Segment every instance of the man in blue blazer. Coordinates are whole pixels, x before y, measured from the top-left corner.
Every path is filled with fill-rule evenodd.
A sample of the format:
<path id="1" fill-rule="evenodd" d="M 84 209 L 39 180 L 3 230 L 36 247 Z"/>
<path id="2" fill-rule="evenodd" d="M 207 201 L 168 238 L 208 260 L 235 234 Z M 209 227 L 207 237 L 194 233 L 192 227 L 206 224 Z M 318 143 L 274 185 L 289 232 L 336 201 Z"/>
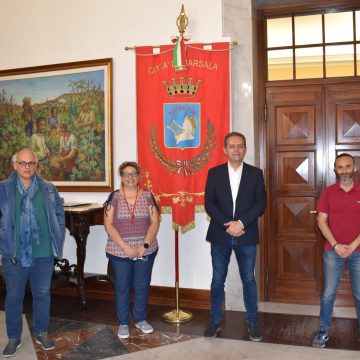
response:
<path id="1" fill-rule="evenodd" d="M 5 358 L 14 356 L 22 345 L 21 341 L 23 322 L 23 302 L 27 280 L 29 278 L 33 301 L 33 326 L 35 334 L 35 341 L 45 350 L 51 350 L 55 348 L 55 342 L 47 335 L 50 319 L 51 291 L 51 280 L 54 268 L 54 258 L 61 258 L 62 254 L 65 232 L 65 216 L 62 202 L 56 187 L 51 183 L 41 178 L 36 172 L 38 168 L 38 159 L 35 153 L 30 149 L 23 149 L 12 157 L 14 171 L 7 180 L 0 181 L 0 254 L 2 258 L 3 276 L 6 285 L 5 310 L 7 335 L 9 340 L 3 352 Z"/>
<path id="2" fill-rule="evenodd" d="M 204 333 L 204 337 L 216 337 L 220 329 L 220 325 L 223 315 L 222 305 L 224 300 L 224 288 L 231 255 L 234 250 L 243 286 L 243 293 L 249 336 L 252 341 L 262 341 L 262 336 L 258 322 L 257 291 L 255 276 L 256 249 L 259 242 L 258 219 L 264 212 L 266 205 L 266 193 L 263 174 L 260 169 L 243 162 L 246 151 L 246 138 L 242 133 L 232 132 L 225 136 L 224 143 L 224 153 L 228 159 L 227 163 L 211 168 L 208 173 L 205 192 L 205 209 L 211 219 L 206 238 L 211 244 L 211 252 L 213 271 L 211 286 L 211 302 L 210 321 Z"/>

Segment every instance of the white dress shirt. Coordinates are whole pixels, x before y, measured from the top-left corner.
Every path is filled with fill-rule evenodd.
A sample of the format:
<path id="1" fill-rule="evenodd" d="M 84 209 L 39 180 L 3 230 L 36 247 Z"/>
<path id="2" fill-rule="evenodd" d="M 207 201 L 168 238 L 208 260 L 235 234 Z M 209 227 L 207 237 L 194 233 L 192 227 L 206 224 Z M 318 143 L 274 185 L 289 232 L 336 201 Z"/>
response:
<path id="1" fill-rule="evenodd" d="M 243 161 L 240 166 L 236 171 L 231 165 L 228 161 L 228 166 L 229 178 L 231 189 L 233 204 L 233 215 L 235 214 L 236 200 L 238 192 L 242 174 L 243 168 Z"/>

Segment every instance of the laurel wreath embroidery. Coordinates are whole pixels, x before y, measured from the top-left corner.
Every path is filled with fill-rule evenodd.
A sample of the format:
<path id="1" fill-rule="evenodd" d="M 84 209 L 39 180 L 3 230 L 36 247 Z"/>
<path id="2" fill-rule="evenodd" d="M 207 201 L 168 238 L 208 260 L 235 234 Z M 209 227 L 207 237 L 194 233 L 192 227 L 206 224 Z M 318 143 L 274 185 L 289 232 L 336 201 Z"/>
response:
<path id="1" fill-rule="evenodd" d="M 199 154 L 189 160 L 172 159 L 164 155 L 159 145 L 157 137 L 157 132 L 155 124 L 151 129 L 150 134 L 150 148 L 155 158 L 159 160 L 160 163 L 168 172 L 180 174 L 184 170 L 185 176 L 189 175 L 194 172 L 201 170 L 211 157 L 211 153 L 215 147 L 215 143 L 216 137 L 214 127 L 209 119 L 207 122 L 207 134 L 204 146 L 202 148 Z"/>
<path id="2" fill-rule="evenodd" d="M 147 189 L 153 193 L 155 200 L 159 205 L 161 198 L 168 198 L 170 197 L 173 204 L 178 204 L 182 207 L 186 207 L 187 203 L 191 203 L 195 200 L 194 197 L 203 197 L 205 193 L 203 192 L 192 193 L 182 190 L 181 190 L 176 193 L 167 193 L 161 192 L 157 195 L 153 190 L 153 185 L 150 179 L 150 172 L 146 169 L 145 174 L 146 181 L 144 184 Z M 169 208 L 166 206 L 162 206 L 162 213 L 171 213 L 171 210 L 163 210 Z M 203 206 L 197 206 L 198 211 L 205 212 Z"/>

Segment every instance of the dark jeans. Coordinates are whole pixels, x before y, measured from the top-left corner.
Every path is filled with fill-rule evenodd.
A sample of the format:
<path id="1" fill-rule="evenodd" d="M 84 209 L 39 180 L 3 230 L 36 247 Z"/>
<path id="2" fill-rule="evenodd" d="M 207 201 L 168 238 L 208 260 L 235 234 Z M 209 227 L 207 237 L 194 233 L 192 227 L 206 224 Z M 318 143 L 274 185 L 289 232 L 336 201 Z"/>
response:
<path id="1" fill-rule="evenodd" d="M 233 238 L 229 243 L 224 246 L 219 244 L 211 243 L 211 250 L 213 273 L 211 288 L 211 306 L 210 317 L 212 322 L 219 323 L 222 321 L 223 313 L 222 304 L 224 300 L 224 290 L 227 273 L 231 255 L 233 250 L 235 253 L 238 265 L 240 276 L 243 286 L 243 296 L 246 312 L 246 318 L 248 323 L 256 323 L 258 318 L 257 295 L 257 287 L 254 273 L 256 258 L 256 245 L 242 246 L 237 246 L 236 240 Z"/>
<path id="2" fill-rule="evenodd" d="M 146 320 L 147 314 L 147 309 L 148 297 L 151 279 L 152 270 L 157 251 L 147 256 L 147 261 L 141 260 L 134 260 L 127 258 L 121 258 L 107 254 L 111 262 L 113 270 L 115 292 L 116 310 L 119 325 L 128 325 L 130 320 L 130 293 L 132 288 L 134 297 L 133 302 L 133 316 L 135 323 Z"/>
<path id="3" fill-rule="evenodd" d="M 34 259 L 30 267 L 22 267 L 19 259 L 16 264 L 11 264 L 11 258 L 3 257 L 2 261 L 3 267 L 3 273 L 6 285 L 6 292 L 5 307 L 7 334 L 9 339 L 20 339 L 22 334 L 22 321 L 23 303 L 27 279 L 29 277 L 33 301 L 33 325 L 36 336 L 48 330 L 50 319 L 51 287 L 51 282 L 54 266 L 54 258 L 52 257 Z"/>

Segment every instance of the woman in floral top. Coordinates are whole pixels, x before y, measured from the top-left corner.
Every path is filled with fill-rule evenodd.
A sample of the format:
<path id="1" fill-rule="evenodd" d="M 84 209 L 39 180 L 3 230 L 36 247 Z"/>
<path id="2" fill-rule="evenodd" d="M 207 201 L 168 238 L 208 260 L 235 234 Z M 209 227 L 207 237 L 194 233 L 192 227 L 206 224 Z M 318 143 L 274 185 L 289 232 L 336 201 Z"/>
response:
<path id="1" fill-rule="evenodd" d="M 111 263 L 113 271 L 115 291 L 116 309 L 119 325 L 118 336 L 123 339 L 129 337 L 130 306 L 130 292 L 133 288 L 134 299 L 133 304 L 133 315 L 135 326 L 144 333 L 154 332 L 152 326 L 146 321 L 148 296 L 150 286 L 152 269 L 158 248 L 156 236 L 159 228 L 159 214 L 157 205 L 151 192 L 139 188 L 139 179 L 141 172 L 139 165 L 135 162 L 123 162 L 118 169 L 121 177 L 121 188 L 111 193 L 104 205 L 104 225 L 109 237 L 106 246 L 106 253 Z"/>

